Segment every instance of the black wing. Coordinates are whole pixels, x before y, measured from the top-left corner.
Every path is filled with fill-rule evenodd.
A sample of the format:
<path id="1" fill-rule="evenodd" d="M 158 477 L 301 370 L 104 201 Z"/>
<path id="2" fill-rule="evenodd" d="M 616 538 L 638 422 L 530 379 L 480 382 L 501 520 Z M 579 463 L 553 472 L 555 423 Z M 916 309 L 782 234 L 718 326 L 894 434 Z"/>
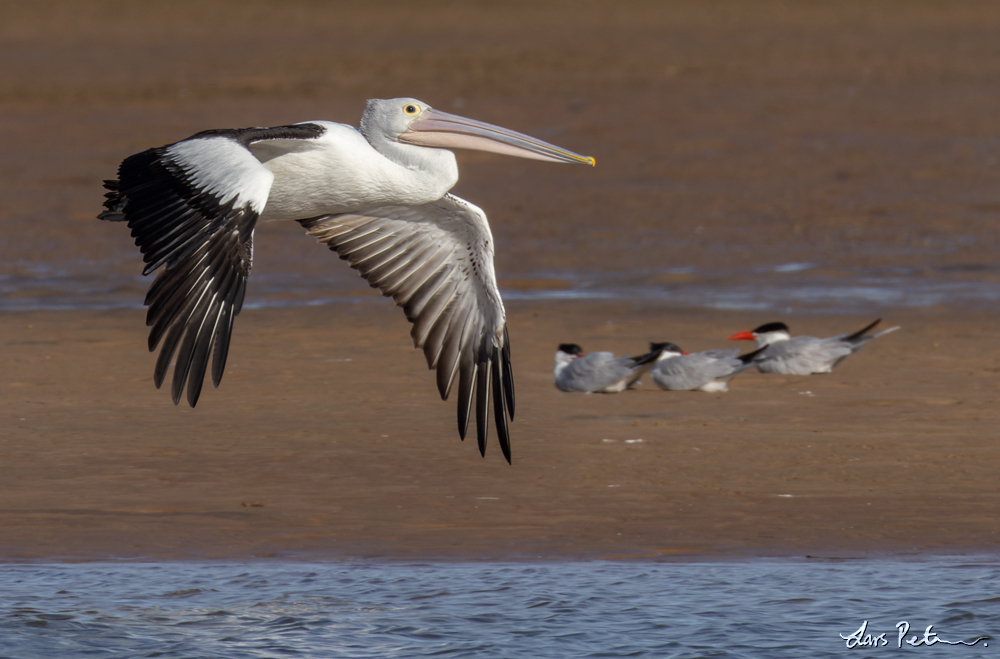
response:
<path id="1" fill-rule="evenodd" d="M 251 267 L 253 230 L 266 202 L 274 176 L 246 149 L 250 143 L 270 139 L 305 139 L 318 137 L 324 129 L 312 123 L 295 126 L 207 131 L 168 146 L 151 149 L 125 159 L 119 169 L 119 180 L 104 182 L 108 191 L 101 219 L 127 222 L 145 263 L 144 275 L 164 266 L 145 297 L 150 352 L 162 342 L 154 373 L 154 383 L 160 388 L 175 352 L 177 356 L 171 390 L 173 401 L 177 404 L 187 381 L 187 399 L 192 408 L 198 401 L 211 352 L 213 382 L 217 387 L 223 375 L 235 316 L 240 312 Z"/>

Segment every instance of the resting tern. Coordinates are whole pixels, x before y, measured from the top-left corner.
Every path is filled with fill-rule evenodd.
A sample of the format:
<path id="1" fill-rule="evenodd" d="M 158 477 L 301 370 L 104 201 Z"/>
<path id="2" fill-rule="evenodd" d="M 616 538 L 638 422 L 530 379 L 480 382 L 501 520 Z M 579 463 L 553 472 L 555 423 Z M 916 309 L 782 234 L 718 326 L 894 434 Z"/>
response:
<path id="1" fill-rule="evenodd" d="M 605 393 L 617 393 L 634 386 L 655 363 L 660 351 L 651 352 L 635 358 L 624 356 L 616 358 L 611 352 L 597 352 L 584 355 L 581 347 L 575 344 L 560 344 L 555 356 L 554 383 L 558 389 L 568 392 Z"/>
<path id="2" fill-rule="evenodd" d="M 513 131 L 436 110 L 413 98 L 369 100 L 359 128 L 327 121 L 313 121 L 277 127 L 211 130 L 125 158 L 118 171 L 118 179 L 104 182 L 108 191 L 101 219 L 126 222 L 146 264 L 143 275 L 163 267 L 145 297 L 150 352 L 163 342 L 154 370 L 154 383 L 159 387 L 176 352 L 171 394 L 176 405 L 187 383 L 187 401 L 193 407 L 198 400 L 211 354 L 213 384 L 218 386 L 224 372 L 234 320 L 241 310 L 252 261 L 254 228 L 258 221 L 294 220 L 360 272 L 361 276 L 404 309 L 415 347 L 422 349 L 430 368 L 436 369 L 438 390 L 444 400 L 458 382 L 458 432 L 464 440 L 475 390 L 479 450 L 485 453 L 491 385 L 493 389 L 494 419 L 504 456 L 511 461 L 507 420 L 514 415 L 514 394 L 505 313 L 494 275 L 494 243 L 484 211 L 448 192 L 459 179 L 453 148 L 468 148 L 554 162 L 596 164 L 592 159 Z"/>
<path id="3" fill-rule="evenodd" d="M 767 323 L 751 331 L 741 332 L 730 336 L 727 340 L 755 340 L 758 346 L 767 348 L 755 362 L 760 372 L 793 375 L 806 375 L 829 372 L 848 356 L 860 349 L 864 344 L 901 328 L 897 326 L 872 335 L 866 333 L 882 321 L 878 319 L 853 334 L 836 336 L 823 339 L 805 336 L 791 337 L 787 326 L 780 322 Z"/>
<path id="4" fill-rule="evenodd" d="M 650 350 L 661 350 L 660 356 L 650 372 L 653 381 L 662 389 L 680 391 L 698 390 L 708 392 L 728 392 L 728 381 L 741 372 L 753 366 L 755 360 L 766 348 L 766 346 L 741 356 L 738 350 L 710 350 L 691 354 L 683 351 L 675 344 L 671 343 L 650 343 Z"/>

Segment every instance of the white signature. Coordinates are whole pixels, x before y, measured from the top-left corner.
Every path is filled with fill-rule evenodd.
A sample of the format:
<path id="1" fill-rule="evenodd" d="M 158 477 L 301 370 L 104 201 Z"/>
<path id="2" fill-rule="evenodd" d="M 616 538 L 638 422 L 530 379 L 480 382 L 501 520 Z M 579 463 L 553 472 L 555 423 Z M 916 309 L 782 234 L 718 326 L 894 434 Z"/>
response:
<path id="1" fill-rule="evenodd" d="M 933 625 L 928 625 L 921 635 L 914 634 L 911 638 L 906 638 L 910 630 L 910 624 L 906 621 L 901 621 L 896 624 L 897 634 L 897 648 L 902 648 L 904 644 L 912 647 L 931 646 L 940 643 L 951 645 L 959 645 L 974 646 L 983 641 L 983 647 L 988 647 L 989 636 L 980 636 L 970 641 L 952 641 L 941 638 L 933 629 Z M 865 620 L 858 630 L 848 635 L 839 634 L 840 638 L 845 639 L 847 648 L 866 647 L 883 647 L 889 645 L 889 641 L 886 637 L 888 632 L 876 634 L 867 631 L 869 621 Z"/>

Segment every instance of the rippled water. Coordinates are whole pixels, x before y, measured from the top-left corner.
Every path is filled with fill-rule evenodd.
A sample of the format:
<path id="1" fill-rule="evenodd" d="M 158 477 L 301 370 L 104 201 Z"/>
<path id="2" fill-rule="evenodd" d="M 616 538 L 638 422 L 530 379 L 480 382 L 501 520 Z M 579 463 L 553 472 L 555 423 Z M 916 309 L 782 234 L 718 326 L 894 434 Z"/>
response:
<path id="1" fill-rule="evenodd" d="M 215 658 L 312 657 L 575 657 L 822 657 L 899 655 L 966 658 L 998 656 L 1000 641 L 980 640 L 973 646 L 909 646 L 906 640 L 920 641 L 928 624 L 940 640 L 973 642 L 983 636 L 1000 635 L 1000 561 L 929 558 L 917 561 L 755 561 L 727 563 L 556 562 L 550 563 L 201 563 L 6 565 L 0 571 L 0 658 L 139 657 Z M 847 648 L 847 638 L 864 623 L 878 646 Z M 911 626 L 900 650 L 896 625 L 903 620 Z"/>

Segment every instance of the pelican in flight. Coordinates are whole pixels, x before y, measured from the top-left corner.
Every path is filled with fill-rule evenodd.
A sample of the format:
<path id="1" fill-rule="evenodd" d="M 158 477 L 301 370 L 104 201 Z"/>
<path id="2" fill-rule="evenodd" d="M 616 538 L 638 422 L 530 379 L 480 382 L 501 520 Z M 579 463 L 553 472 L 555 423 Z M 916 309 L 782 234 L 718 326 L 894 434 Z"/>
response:
<path id="1" fill-rule="evenodd" d="M 453 148 L 467 148 L 554 162 L 595 164 L 595 160 L 504 128 L 439 111 L 415 99 L 369 100 L 359 128 L 322 120 L 277 127 L 207 130 L 175 143 L 134 154 L 120 164 L 117 180 L 105 181 L 106 199 L 100 219 L 126 222 L 145 262 L 144 276 L 162 267 L 145 298 L 150 352 L 162 344 L 154 370 L 154 383 L 159 389 L 176 352 L 171 392 L 176 405 L 187 385 L 187 402 L 196 405 L 210 360 L 213 385 L 219 386 L 225 367 L 235 317 L 241 309 L 252 262 L 254 229 L 258 221 L 295 220 L 401 308 L 412 325 L 411 338 L 436 374 L 438 390 L 445 401 L 458 382 L 458 435 L 466 437 L 475 390 L 476 429 L 480 453 L 485 454 L 491 385 L 495 423 L 503 455 L 510 462 L 509 420 L 514 415 L 514 392 L 505 314 L 493 271 L 494 244 L 484 211 L 448 192 L 459 179 Z"/>

